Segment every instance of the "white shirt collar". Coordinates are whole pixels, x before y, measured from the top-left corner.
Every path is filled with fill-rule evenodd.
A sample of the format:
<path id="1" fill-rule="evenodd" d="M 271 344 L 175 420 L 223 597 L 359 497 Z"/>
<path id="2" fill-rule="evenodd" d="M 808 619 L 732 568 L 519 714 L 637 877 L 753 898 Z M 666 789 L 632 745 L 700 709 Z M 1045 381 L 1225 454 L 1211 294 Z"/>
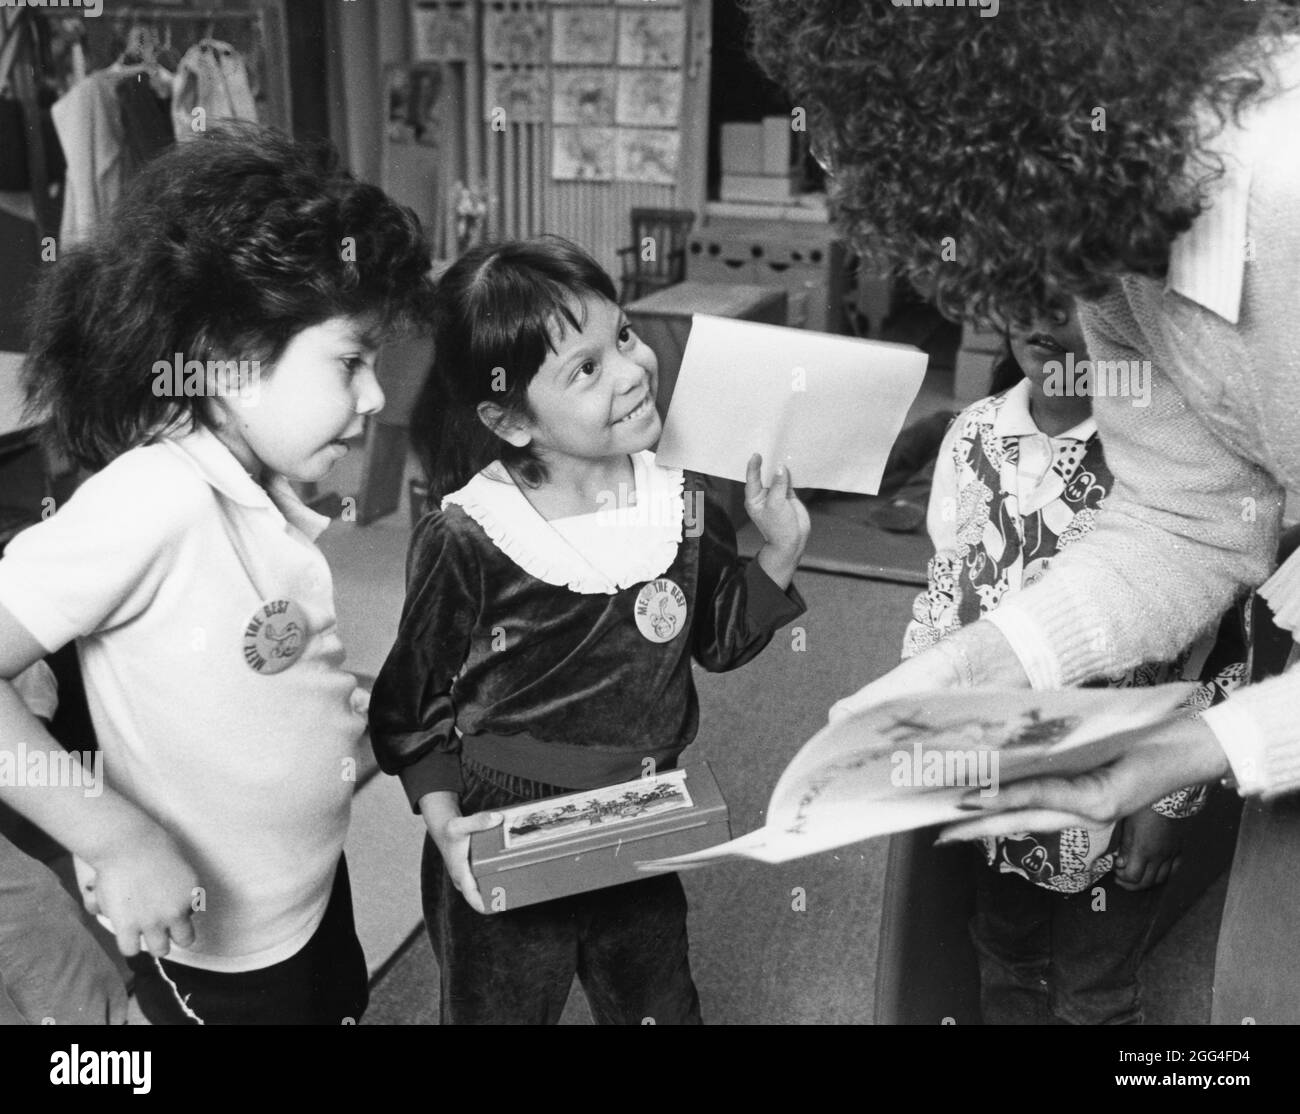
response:
<path id="1" fill-rule="evenodd" d="M 541 581 L 582 594 L 613 594 L 633 584 L 658 578 L 674 562 L 682 536 L 684 515 L 683 472 L 658 466 L 653 452 L 647 450 L 632 456 L 637 498 L 634 507 L 605 509 L 580 518 L 590 520 L 591 531 L 583 528 L 588 524 L 567 520 L 580 528 L 562 533 L 538 513 L 498 461 L 483 470 L 460 489 L 444 497 L 441 505 L 457 504 L 517 566 Z M 564 537 L 566 532 L 575 537 L 594 532 L 610 541 L 590 561 Z"/>
<path id="2" fill-rule="evenodd" d="M 994 435 L 998 437 L 1015 437 L 1041 435 L 1041 431 L 1034 422 L 1029 410 L 1030 382 L 1026 377 L 1005 393 L 1000 406 L 996 408 L 992 425 Z M 1086 441 L 1096 433 L 1095 419 L 1090 415 L 1075 426 L 1050 438 L 1054 442 L 1064 440 Z"/>
<path id="3" fill-rule="evenodd" d="M 272 477 L 266 489 L 254 481 L 227 446 L 207 427 L 198 424 L 193 430 L 165 439 L 162 443 L 176 452 L 210 485 L 233 502 L 242 506 L 269 510 L 303 533 L 310 541 L 315 541 L 330 523 L 331 519 L 310 509 L 303 503 L 286 478 L 279 475 Z"/>

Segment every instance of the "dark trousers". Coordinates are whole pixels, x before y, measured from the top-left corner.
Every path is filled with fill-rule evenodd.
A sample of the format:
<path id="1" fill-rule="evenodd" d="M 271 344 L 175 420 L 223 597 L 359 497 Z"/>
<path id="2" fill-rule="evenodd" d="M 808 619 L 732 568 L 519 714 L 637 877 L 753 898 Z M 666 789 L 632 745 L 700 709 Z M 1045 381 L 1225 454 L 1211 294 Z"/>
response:
<path id="1" fill-rule="evenodd" d="M 685 896 L 677 875 L 663 875 L 498 913 L 476 913 L 451 883 L 436 845 L 426 836 L 422 870 L 422 892 L 428 932 L 441 974 L 441 1019 L 443 1024 L 552 1024 L 558 1022 L 576 974 L 598 1024 L 700 1024 L 699 1000 L 689 969 Z M 559 789 L 465 763 L 462 811 L 466 815 L 565 792 Z"/>
<path id="2" fill-rule="evenodd" d="M 977 872 L 976 911 L 969 930 L 979 957 L 982 1019 L 985 1024 L 1142 1024 L 1139 970 L 1166 887 L 1131 893 L 1116 886 L 1113 871 L 1093 886 L 1076 894 L 1057 893 L 1038 886 L 1017 875 L 1000 873 L 987 866 L 981 854 L 973 867 Z"/>
<path id="3" fill-rule="evenodd" d="M 364 953 L 356 935 L 346 861 L 340 859 L 329 903 L 320 925 L 307 944 L 293 957 L 265 968 L 239 973 L 211 972 L 143 954 L 128 960 L 135 975 L 134 993 L 145 1018 L 153 1024 L 221 1024 L 336 1025 L 359 1022 L 368 1004 L 368 974 Z"/>

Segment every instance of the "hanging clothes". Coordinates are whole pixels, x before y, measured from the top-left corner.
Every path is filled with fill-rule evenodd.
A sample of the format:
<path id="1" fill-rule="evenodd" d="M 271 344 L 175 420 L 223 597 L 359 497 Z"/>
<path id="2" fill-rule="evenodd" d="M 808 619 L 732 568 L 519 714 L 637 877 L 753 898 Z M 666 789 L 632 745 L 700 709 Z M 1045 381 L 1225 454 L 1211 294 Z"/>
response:
<path id="1" fill-rule="evenodd" d="M 52 108 L 53 120 L 67 164 L 60 244 L 64 248 L 87 239 L 116 202 L 126 182 L 129 164 L 124 141 L 122 116 L 117 97 L 117 76 L 105 70 L 75 84 Z"/>
<path id="2" fill-rule="evenodd" d="M 173 84 L 172 119 L 175 137 L 179 141 L 192 137 L 196 132 L 194 110 L 202 108 L 205 127 L 220 119 L 235 118 L 256 121 L 258 117 L 254 96 L 243 57 L 229 44 L 211 39 L 204 39 L 189 49 L 181 59 Z"/>
<path id="3" fill-rule="evenodd" d="M 147 163 L 174 143 L 173 129 L 170 112 L 170 102 L 157 96 L 147 76 L 141 74 L 119 82 L 116 89 L 127 156 L 127 175 L 132 176 Z"/>

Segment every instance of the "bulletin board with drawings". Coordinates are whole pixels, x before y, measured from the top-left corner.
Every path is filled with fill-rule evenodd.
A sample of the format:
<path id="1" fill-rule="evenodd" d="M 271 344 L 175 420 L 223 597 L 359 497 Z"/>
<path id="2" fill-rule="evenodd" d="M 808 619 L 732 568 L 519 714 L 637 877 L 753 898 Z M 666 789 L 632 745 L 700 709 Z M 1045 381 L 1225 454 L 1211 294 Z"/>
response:
<path id="1" fill-rule="evenodd" d="M 554 77 L 552 96 L 553 151 L 551 176 L 556 180 L 622 181 L 675 186 L 678 176 L 683 69 L 686 49 L 686 14 L 680 0 L 647 6 L 643 0 L 610 0 L 602 4 L 553 3 L 551 54 Z"/>
<path id="2" fill-rule="evenodd" d="M 490 126 L 495 113 L 503 123 L 550 125 L 549 176 L 555 181 L 626 182 L 672 186 L 678 183 L 687 19 L 682 0 L 552 0 L 417 0 L 413 11 L 416 59 L 464 62 L 481 69 L 483 118 Z"/>

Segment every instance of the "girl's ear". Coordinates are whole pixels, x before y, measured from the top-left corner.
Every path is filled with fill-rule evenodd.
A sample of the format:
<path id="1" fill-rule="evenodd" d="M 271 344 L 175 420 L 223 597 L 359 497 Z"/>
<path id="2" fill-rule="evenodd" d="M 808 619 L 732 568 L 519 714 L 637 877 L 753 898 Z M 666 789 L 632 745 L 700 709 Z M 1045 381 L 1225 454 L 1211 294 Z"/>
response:
<path id="1" fill-rule="evenodd" d="M 520 450 L 530 444 L 532 437 L 526 421 L 512 411 L 506 409 L 495 403 L 481 401 L 476 408 L 479 419 L 493 434 Z"/>

